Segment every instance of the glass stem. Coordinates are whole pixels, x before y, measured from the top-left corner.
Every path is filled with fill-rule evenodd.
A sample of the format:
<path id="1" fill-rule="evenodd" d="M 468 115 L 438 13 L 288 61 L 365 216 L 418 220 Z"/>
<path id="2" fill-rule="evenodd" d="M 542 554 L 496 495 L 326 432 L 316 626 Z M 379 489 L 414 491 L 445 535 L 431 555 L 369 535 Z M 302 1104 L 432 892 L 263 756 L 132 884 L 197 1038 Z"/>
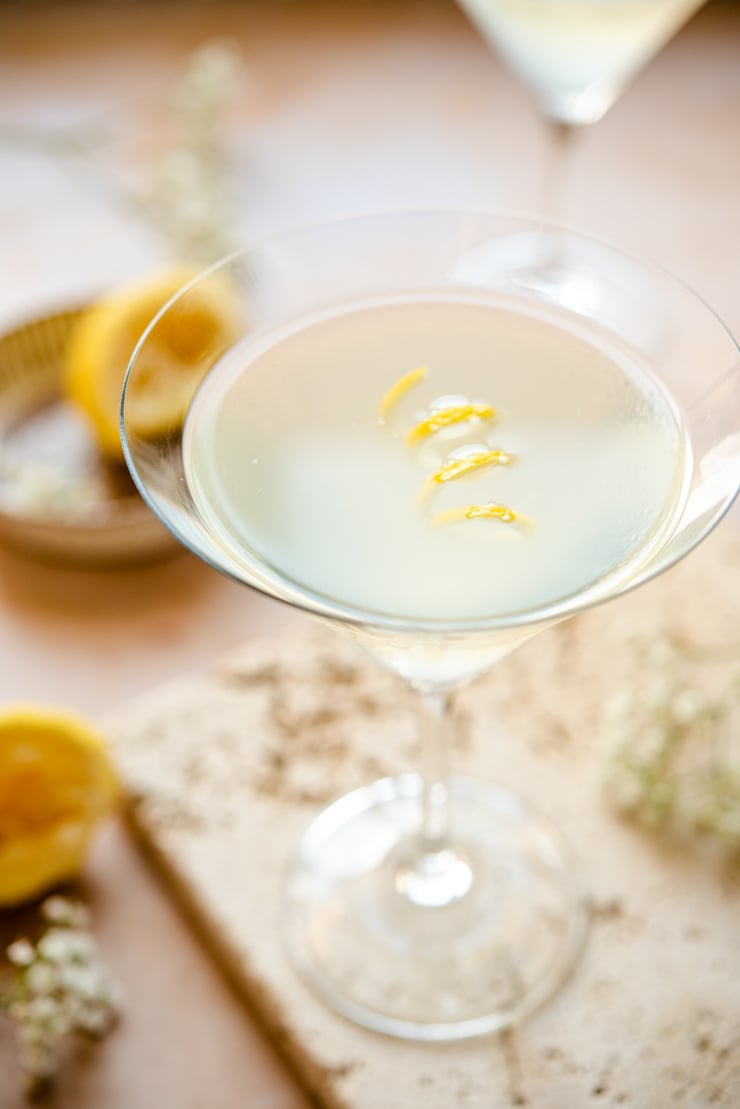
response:
<path id="1" fill-rule="evenodd" d="M 449 770 L 452 733 L 451 694 L 447 691 L 433 691 L 422 694 L 423 718 L 421 742 L 422 777 L 423 781 L 423 807 L 420 840 L 421 851 L 425 854 L 436 853 L 450 848 L 450 821 Z"/>
<path id="2" fill-rule="evenodd" d="M 568 179 L 573 145 L 579 126 L 550 118 L 546 120 L 547 136 L 546 160 L 542 180 L 542 193 L 539 206 L 542 213 L 546 218 L 561 221 L 566 221 L 567 207 Z"/>
<path id="3" fill-rule="evenodd" d="M 449 691 L 430 690 L 422 694 L 423 711 L 422 744 L 422 799 L 419 830 L 413 850 L 396 869 L 395 888 L 408 902 L 422 909 L 443 909 L 464 897 L 473 885 L 472 865 L 459 844 L 454 844 L 451 837 L 449 763 L 452 727 L 451 698 Z"/>

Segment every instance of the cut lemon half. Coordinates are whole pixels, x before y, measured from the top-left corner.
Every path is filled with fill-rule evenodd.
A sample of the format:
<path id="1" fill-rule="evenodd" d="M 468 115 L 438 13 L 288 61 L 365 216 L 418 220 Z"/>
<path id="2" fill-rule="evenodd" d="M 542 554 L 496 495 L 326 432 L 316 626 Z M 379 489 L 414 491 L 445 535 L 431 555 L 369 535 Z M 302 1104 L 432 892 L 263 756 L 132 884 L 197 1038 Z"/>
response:
<path id="1" fill-rule="evenodd" d="M 91 836 L 101 819 L 112 811 L 119 796 L 119 786 L 103 739 L 87 723 L 73 715 L 53 710 L 19 706 L 0 711 L 0 906 L 20 904 L 79 874 Z"/>
<path id="2" fill-rule="evenodd" d="M 239 315 L 236 292 L 219 276 L 208 276 L 197 283 L 155 324 L 139 354 L 128 383 L 127 427 L 131 434 L 151 440 L 180 428 L 195 389 L 215 360 L 237 336 Z M 103 454 L 113 460 L 123 458 L 119 430 L 119 414 L 122 385 L 129 360 L 141 335 L 165 303 L 195 276 L 196 271 L 182 266 L 121 290 L 92 305 L 81 317 L 70 337 L 65 356 L 64 386 L 67 397 L 87 416 Z"/>

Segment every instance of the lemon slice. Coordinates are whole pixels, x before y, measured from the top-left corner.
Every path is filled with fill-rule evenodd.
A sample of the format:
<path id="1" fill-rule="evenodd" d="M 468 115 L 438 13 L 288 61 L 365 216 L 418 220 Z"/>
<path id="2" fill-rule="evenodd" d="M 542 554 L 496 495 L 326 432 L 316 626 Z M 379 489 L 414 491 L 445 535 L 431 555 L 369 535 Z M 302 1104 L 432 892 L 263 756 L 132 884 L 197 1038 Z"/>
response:
<path id="1" fill-rule="evenodd" d="M 79 874 L 90 838 L 99 821 L 114 808 L 120 790 L 102 738 L 83 721 L 74 716 L 54 710 L 18 706 L 0 711 L 0 905 L 16 905 L 39 895 L 51 887 Z"/>
<path id="2" fill-rule="evenodd" d="M 132 372 L 129 389 L 128 426 L 132 434 L 153 439 L 179 428 L 196 387 L 215 360 L 237 336 L 239 315 L 235 290 L 227 286 L 222 277 L 210 276 L 202 280 L 154 326 Z M 178 290 L 195 276 L 195 271 L 182 266 L 121 290 L 92 305 L 81 317 L 72 334 L 65 355 L 64 386 L 67 397 L 81 409 L 93 427 L 102 453 L 113 460 L 123 457 L 119 431 L 119 414 L 122 383 L 135 345 L 155 315 Z"/>

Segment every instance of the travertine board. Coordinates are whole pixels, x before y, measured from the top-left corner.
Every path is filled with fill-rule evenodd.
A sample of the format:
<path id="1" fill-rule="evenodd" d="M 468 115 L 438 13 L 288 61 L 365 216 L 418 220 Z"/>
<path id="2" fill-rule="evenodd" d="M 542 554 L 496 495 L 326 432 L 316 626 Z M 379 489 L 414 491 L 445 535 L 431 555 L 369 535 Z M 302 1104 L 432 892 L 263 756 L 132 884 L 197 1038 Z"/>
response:
<path id="1" fill-rule="evenodd" d="M 554 817 L 580 851 L 593 895 L 593 924 L 586 952 L 572 980 L 554 1001 L 515 1032 L 452 1045 L 417 1046 L 362 1031 L 325 1010 L 297 980 L 280 947 L 277 918 L 281 874 L 302 829 L 322 804 L 347 789 L 415 764 L 415 721 L 412 703 L 394 678 L 339 635 L 308 623 L 289 637 L 250 645 L 200 679 L 183 680 L 118 713 L 109 724 L 130 795 L 133 822 L 201 930 L 321 1104 L 362 1109 L 537 1107 L 559 1109 L 624 1105 L 636 1109 L 740 1107 L 740 873 L 689 841 L 680 843 L 630 826 L 614 814 L 604 796 L 603 706 L 635 673 L 630 641 L 638 633 L 678 632 L 698 643 L 736 642 L 740 602 L 740 542 L 726 525 L 684 564 L 629 596 L 540 634 L 458 696 L 460 731 L 455 767 L 514 787 Z"/>

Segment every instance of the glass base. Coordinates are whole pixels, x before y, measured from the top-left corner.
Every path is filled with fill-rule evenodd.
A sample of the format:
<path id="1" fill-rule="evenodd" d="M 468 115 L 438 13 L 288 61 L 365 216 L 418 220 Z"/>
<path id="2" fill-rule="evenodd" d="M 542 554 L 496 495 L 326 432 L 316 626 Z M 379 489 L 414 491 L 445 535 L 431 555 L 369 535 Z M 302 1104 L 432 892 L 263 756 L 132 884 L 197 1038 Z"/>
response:
<path id="1" fill-rule="evenodd" d="M 325 809 L 307 829 L 287 876 L 282 915 L 286 948 L 300 975 L 325 1003 L 342 1015 L 375 1031 L 409 1039 L 435 1041 L 467 1038 L 502 1029 L 542 1005 L 564 982 L 582 950 L 587 924 L 586 901 L 570 850 L 552 824 L 507 790 L 477 780 L 453 778 L 450 787 L 454 849 L 416 857 L 415 845 L 421 817 L 422 781 L 418 775 L 407 774 L 352 791 Z"/>

